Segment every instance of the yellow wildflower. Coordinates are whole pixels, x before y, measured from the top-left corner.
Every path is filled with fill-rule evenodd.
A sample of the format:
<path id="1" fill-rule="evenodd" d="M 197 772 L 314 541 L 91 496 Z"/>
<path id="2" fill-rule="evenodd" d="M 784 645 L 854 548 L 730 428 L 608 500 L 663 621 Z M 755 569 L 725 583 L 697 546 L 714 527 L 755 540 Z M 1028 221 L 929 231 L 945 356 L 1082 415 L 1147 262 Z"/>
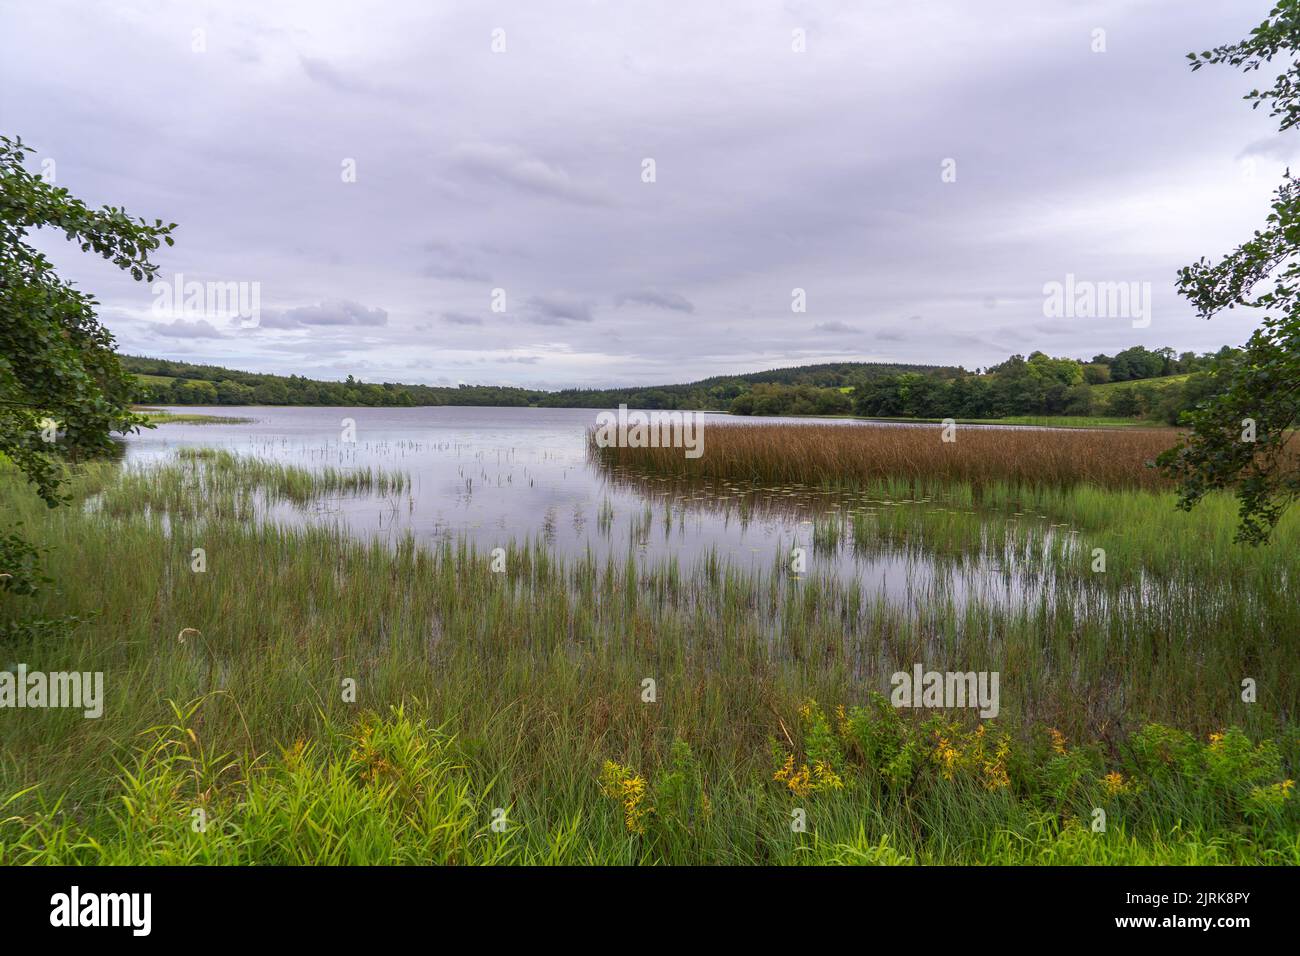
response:
<path id="1" fill-rule="evenodd" d="M 814 766 L 814 772 L 815 780 L 814 789 L 818 790 L 835 789 L 843 789 L 843 782 L 841 777 L 826 763 L 822 761 L 817 761 Z"/>
<path id="2" fill-rule="evenodd" d="M 646 818 L 653 809 L 645 804 L 648 787 L 645 780 L 631 768 L 622 766 L 606 760 L 600 778 L 600 788 L 605 795 L 620 802 L 624 811 L 625 824 L 629 832 L 644 835 L 646 827 Z"/>
<path id="3" fill-rule="evenodd" d="M 1010 787 L 1009 774 L 1005 765 L 1010 752 L 1010 743 L 1004 738 L 998 741 L 993 760 L 984 762 L 985 787 L 989 790 L 995 790 Z M 983 730 L 982 724 L 979 731 Z"/>
<path id="4" fill-rule="evenodd" d="M 779 782 L 786 782 L 794 771 L 794 758 L 793 754 L 788 754 L 783 766 L 776 771 L 773 776 L 773 780 Z"/>
<path id="5" fill-rule="evenodd" d="M 787 783 L 788 788 L 797 796 L 803 797 L 809 795 L 812 791 L 809 768 L 804 764 L 800 769 L 791 776 Z"/>
<path id="6" fill-rule="evenodd" d="M 1129 784 L 1120 772 L 1116 771 L 1112 771 L 1103 777 L 1101 782 L 1107 797 L 1113 797 L 1128 792 L 1130 788 Z"/>
<path id="7" fill-rule="evenodd" d="M 1066 755 L 1067 753 L 1065 736 L 1058 730 L 1054 728 L 1049 728 L 1048 733 L 1051 739 L 1051 746 L 1054 752 L 1060 755 Z"/>
<path id="8" fill-rule="evenodd" d="M 934 753 L 935 760 L 940 764 L 941 774 L 946 780 L 953 780 L 961 757 L 961 752 L 951 745 L 946 737 L 936 735 L 937 741 Z"/>
<path id="9" fill-rule="evenodd" d="M 1010 787 L 1009 775 L 1005 767 L 998 763 L 986 763 L 984 768 L 985 778 L 985 788 L 991 791 Z"/>

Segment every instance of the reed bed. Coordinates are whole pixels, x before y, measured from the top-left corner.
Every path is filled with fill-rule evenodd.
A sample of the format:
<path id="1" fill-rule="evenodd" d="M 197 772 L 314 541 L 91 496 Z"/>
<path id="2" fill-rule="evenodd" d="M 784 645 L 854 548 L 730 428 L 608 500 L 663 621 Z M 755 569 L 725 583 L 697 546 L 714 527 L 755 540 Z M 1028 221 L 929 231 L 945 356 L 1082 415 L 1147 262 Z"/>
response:
<path id="1" fill-rule="evenodd" d="M 954 567 L 993 559 L 1027 598 L 1014 604 L 975 593 L 962 602 L 941 579 L 900 607 L 854 583 L 791 574 L 778 560 L 769 574 L 736 570 L 715 554 L 687 568 L 673 561 L 558 559 L 539 540 L 515 543 L 500 574 L 466 543 L 360 542 L 324 526 L 288 527 L 236 519 L 200 482 L 151 498 L 158 506 L 46 510 L 15 475 L 0 473 L 0 503 L 47 554 L 46 569 L 59 586 L 0 606 L 7 659 L 50 670 L 104 671 L 109 694 L 103 719 L 87 720 L 68 710 L 22 710 L 0 714 L 0 860 L 7 862 L 340 862 L 344 861 L 547 862 L 1300 862 L 1294 805 L 1280 795 L 1276 816 L 1257 819 L 1193 775 L 1151 782 L 1102 840 L 1081 838 L 1069 820 L 1087 817 L 1091 793 L 1056 802 L 1035 793 L 1032 774 L 1010 791 L 952 784 L 934 763 L 920 788 L 898 794 L 853 761 L 842 767 L 847 789 L 799 796 L 773 777 L 773 741 L 802 763 L 812 759 L 807 700 L 863 707 L 897 669 L 1001 671 L 1002 710 L 994 725 L 1028 754 L 1045 726 L 1088 748 L 1095 771 L 1126 767 L 1132 741 L 1151 721 L 1184 729 L 1201 742 L 1235 724 L 1292 779 L 1300 765 L 1300 700 L 1297 524 L 1289 518 L 1272 550 L 1232 546 L 1233 501 L 1216 496 L 1195 517 L 1172 513 L 1168 492 L 1114 492 L 1093 487 L 1021 489 L 1001 482 L 982 486 L 987 505 L 1005 512 L 990 525 L 955 509 L 891 507 L 822 524 L 819 548 L 874 548 L 881 539 L 947 553 Z M 601 788 L 606 761 L 631 769 L 653 791 L 677 773 L 705 781 L 711 809 L 708 833 L 628 829 L 624 807 Z M 109 466 L 85 469 L 76 489 L 81 496 L 155 495 Z M 1016 516 L 1032 506 L 1081 530 L 1077 547 Z M 223 822 L 210 841 L 194 840 L 188 811 L 204 804 Z M 197 777 L 167 741 L 192 741 L 215 775 Z M 1107 574 L 1094 575 L 1077 555 L 1096 540 L 1110 549 Z M 810 807 L 811 833 L 796 837 L 788 827 L 791 805 Z M 507 807 L 513 836 L 493 844 L 492 809 Z M 209 570 L 194 574 L 189 552 L 200 524 Z M 18 616 L 70 622 L 55 640 Z M 906 714 L 912 741 L 935 746 L 920 719 Z M 949 503 L 967 504 L 976 486 L 955 484 Z M 1239 681 L 1256 680 L 1258 701 L 1243 703 Z M 657 681 L 656 702 L 641 699 L 646 677 Z M 901 492 L 913 483 L 897 477 L 877 484 Z M 356 680 L 356 703 L 341 694 L 344 679 Z M 177 724 L 160 743 L 143 732 Z M 694 761 L 679 771 L 680 741 Z M 144 811 L 123 817 L 124 798 Z"/>
<path id="2" fill-rule="evenodd" d="M 126 470 L 117 480 L 102 482 L 95 506 L 116 517 L 148 509 L 179 519 L 207 514 L 251 518 L 268 505 L 286 503 L 301 508 L 330 496 L 399 495 L 410 489 L 410 479 L 405 473 L 369 467 L 342 469 L 325 465 L 310 469 L 254 457 L 241 456 L 224 449 L 187 448 L 177 451 L 174 461 Z"/>
<path id="3" fill-rule="evenodd" d="M 1159 454 L 1176 443 L 1178 432 L 1172 429 L 1070 430 L 956 427 L 954 442 L 944 442 L 942 426 L 887 427 L 804 424 L 726 424 L 706 427 L 702 456 L 688 460 L 680 448 L 597 447 L 594 429 L 588 436 L 592 454 L 608 465 L 630 467 L 661 474 L 781 483 L 838 484 L 906 478 L 936 486 L 952 482 L 1067 486 L 1082 482 L 1113 489 L 1168 488 L 1168 481 L 1150 465 Z"/>

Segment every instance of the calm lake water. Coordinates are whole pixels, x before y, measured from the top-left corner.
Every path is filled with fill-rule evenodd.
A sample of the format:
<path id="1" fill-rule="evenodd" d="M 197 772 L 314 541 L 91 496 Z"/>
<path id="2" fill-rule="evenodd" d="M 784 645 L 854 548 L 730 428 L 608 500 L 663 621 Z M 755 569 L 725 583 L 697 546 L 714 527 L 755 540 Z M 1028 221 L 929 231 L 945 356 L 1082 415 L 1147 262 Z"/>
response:
<path id="1" fill-rule="evenodd" d="M 134 467 L 165 461 L 183 447 L 219 447 L 241 454 L 310 467 L 376 467 L 408 474 L 411 488 L 397 495 L 328 498 L 303 509 L 277 508 L 276 519 L 334 524 L 355 535 L 394 538 L 409 532 L 426 543 L 465 538 L 483 552 L 513 541 L 542 540 L 560 556 L 595 555 L 623 560 L 630 551 L 647 560 L 677 558 L 684 571 L 708 553 L 742 570 L 769 571 L 779 562 L 788 565 L 793 547 L 806 548 L 809 574 L 824 572 L 861 582 L 865 591 L 900 603 L 932 598 L 936 591 L 958 602 L 976 593 L 990 601 L 1023 600 L 1039 589 L 997 549 L 953 562 L 912 546 L 874 547 L 864 554 L 847 542 L 814 541 L 814 523 L 835 515 L 869 514 L 881 508 L 941 509 L 944 503 L 927 500 L 874 501 L 862 495 L 836 495 L 797 485 L 777 487 L 720 482 L 682 482 L 605 469 L 589 459 L 585 432 L 595 424 L 597 409 L 455 408 L 186 407 L 169 411 L 252 418 L 245 424 L 166 424 L 126 438 L 126 462 Z M 728 415 L 709 415 L 705 427 L 706 455 L 709 429 L 736 425 Z M 343 442 L 344 419 L 355 420 L 355 443 Z M 839 419 L 844 427 L 892 427 Z"/>

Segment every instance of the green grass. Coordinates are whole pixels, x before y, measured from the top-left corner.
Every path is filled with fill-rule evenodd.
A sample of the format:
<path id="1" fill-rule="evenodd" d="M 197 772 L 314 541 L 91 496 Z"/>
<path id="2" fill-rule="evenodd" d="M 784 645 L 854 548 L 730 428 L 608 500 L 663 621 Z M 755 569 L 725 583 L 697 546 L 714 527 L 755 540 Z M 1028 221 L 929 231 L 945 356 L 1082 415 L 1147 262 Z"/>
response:
<path id="1" fill-rule="evenodd" d="M 137 373 L 135 377 L 138 381 L 144 384 L 169 386 L 178 381 L 185 381 L 182 379 L 178 379 L 169 376 L 165 376 L 142 374 Z"/>
<path id="2" fill-rule="evenodd" d="M 1007 425 L 1031 427 L 1100 429 L 1111 428 L 1146 428 L 1159 427 L 1148 420 L 1099 416 L 1062 416 L 1009 416 L 994 418 L 954 419 L 959 424 L 974 424 Z M 925 424 L 941 424 L 944 419 L 873 416 L 859 419 L 863 421 L 874 421 Z M 859 417 L 855 416 L 819 416 L 824 417 Z"/>
<path id="3" fill-rule="evenodd" d="M 165 411 L 149 409 L 142 409 L 151 423 L 158 424 L 182 423 L 189 424 L 243 424 L 255 421 L 252 417 L 222 416 L 194 413 L 174 413 Z"/>
<path id="4" fill-rule="evenodd" d="M 367 467 L 345 470 L 328 466 L 309 469 L 240 455 L 224 450 L 186 448 L 178 451 L 173 461 L 159 468 L 125 469 L 113 481 L 105 483 L 91 504 L 96 509 L 113 516 L 135 514 L 144 509 L 176 519 L 216 516 L 252 519 L 269 504 L 285 502 L 302 508 L 328 496 L 401 495 L 409 489 L 409 478 L 403 473 Z"/>
<path id="5" fill-rule="evenodd" d="M 45 508 L 11 470 L 0 472 L 3 512 L 43 549 L 54 587 L 0 605 L 0 658 L 36 669 L 104 671 L 108 701 L 99 721 L 65 710 L 0 711 L 0 862 L 32 862 L 1179 863 L 1300 863 L 1296 801 L 1266 790 L 1296 776 L 1300 554 L 1297 520 L 1288 517 L 1271 549 L 1233 545 L 1234 502 L 1217 496 L 1191 516 L 1174 511 L 1170 492 L 948 484 L 941 494 L 900 478 L 857 488 L 864 507 L 819 521 L 815 546 L 929 557 L 952 569 L 1030 589 L 1022 604 L 977 596 L 962 605 L 941 587 L 910 608 L 837 580 L 735 571 L 717 559 L 698 563 L 558 559 L 539 542 L 518 541 L 499 575 L 468 545 L 359 542 L 326 527 L 277 527 L 257 520 L 264 503 L 392 489 L 400 477 L 333 478 L 215 452 L 191 452 L 153 474 L 96 464 L 82 469 L 74 491 L 89 507 Z M 917 661 L 935 670 L 1000 670 L 1003 712 L 985 727 L 1011 740 L 1007 786 L 991 789 L 966 716 L 950 731 L 908 711 L 873 724 L 870 693 Z M 608 761 L 643 782 L 644 833 L 628 830 L 626 801 L 601 786 Z M 774 776 L 787 756 L 796 769 L 825 758 L 844 786 L 798 792 Z M 1209 735 L 1236 726 L 1228 765 L 1209 752 Z M 1114 771 L 1141 789 L 1107 797 L 1102 780 Z M 935 730 L 964 755 L 948 778 Z M 1091 572 L 1092 548 L 1106 548 L 1107 572 Z M 1257 681 L 1258 701 L 1241 701 L 1241 678 Z M 191 572 L 192 548 L 206 549 L 207 572 Z M 1107 809 L 1106 833 L 1089 828 L 1095 806 Z M 1065 734 L 1067 753 L 1051 750 L 1047 727 Z M 808 832 L 790 831 L 793 809 L 806 811 Z M 909 744 L 916 760 L 909 775 L 896 768 Z M 642 702 L 644 678 L 656 681 L 656 702 Z M 506 832 L 491 828 L 496 809 L 505 810 Z M 198 808 L 209 822 L 201 834 L 192 825 Z"/>
<path id="6" fill-rule="evenodd" d="M 1012 416 L 990 419 L 958 419 L 958 423 L 981 424 L 993 424 L 1063 428 L 1114 428 L 1153 427 L 1151 422 L 1138 419 L 1097 416 Z"/>
<path id="7" fill-rule="evenodd" d="M 1184 374 L 1160 377 L 1154 378 L 1111 382 L 1090 386 L 1094 392 L 1100 393 L 1104 396 L 1119 391 L 1128 390 L 1137 387 L 1149 387 L 1160 389 L 1176 384 L 1184 383 L 1190 377 L 1190 373 Z"/>
<path id="8" fill-rule="evenodd" d="M 567 804 L 540 819 L 494 780 L 474 772 L 472 748 L 398 706 L 384 717 L 365 712 L 345 728 L 327 726 L 315 743 L 301 740 L 255 763 L 218 753 L 201 737 L 202 704 L 173 708 L 173 721 L 150 730 L 115 777 L 116 806 L 96 810 L 60 801 L 0 820 L 0 858 L 13 864 L 163 865 L 729 863 L 896 865 L 998 861 L 1005 864 L 1295 864 L 1300 858 L 1288 783 L 1276 783 L 1277 750 L 1231 731 L 1215 744 L 1199 745 L 1157 725 L 1147 729 L 1133 750 L 1129 775 L 1114 771 L 1100 786 L 1086 751 L 1041 743 L 1035 765 L 1022 769 L 1003 739 L 976 742 L 978 760 L 996 763 L 993 788 L 961 767 L 970 762 L 972 734 L 959 741 L 967 750 L 954 761 L 927 759 L 932 743 L 896 733 L 903 726 L 887 703 L 883 722 L 867 707 L 843 714 L 838 737 L 815 704 L 804 708 L 805 722 L 837 769 L 819 761 L 816 788 L 739 783 L 735 778 L 710 776 L 689 746 L 679 741 L 651 783 L 633 768 L 605 762 L 597 796 L 569 792 Z M 915 766 L 900 774 L 891 762 L 885 775 L 855 764 L 867 748 L 890 745 L 915 748 Z M 1159 747 L 1170 742 L 1183 746 L 1168 757 Z M 1102 812 L 1106 828 L 1093 829 Z"/>

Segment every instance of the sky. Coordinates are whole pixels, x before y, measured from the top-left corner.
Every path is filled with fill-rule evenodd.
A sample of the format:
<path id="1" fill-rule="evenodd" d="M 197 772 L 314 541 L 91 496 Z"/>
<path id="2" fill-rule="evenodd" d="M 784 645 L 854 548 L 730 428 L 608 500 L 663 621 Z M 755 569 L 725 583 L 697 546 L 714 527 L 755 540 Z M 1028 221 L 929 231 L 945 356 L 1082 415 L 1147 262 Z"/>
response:
<path id="1" fill-rule="evenodd" d="M 1175 292 L 1177 269 L 1202 257 L 1221 257 L 1263 224 L 1270 198 L 1300 140 L 1240 98 L 1281 70 L 1245 75 L 1222 66 L 1191 72 L 1185 54 L 1241 39 L 1268 14 L 1269 0 L 857 0 L 853 2 L 542 0 L 451 2 L 0 0 L 0 129 L 37 149 L 28 164 L 91 205 L 123 206 L 134 216 L 177 223 L 175 247 L 159 251 L 160 292 L 46 231 L 35 240 L 67 277 L 100 300 L 100 315 L 126 353 L 328 379 L 562 387 L 661 384 L 816 362 L 865 361 L 984 366 L 1034 350 L 1083 358 L 1139 345 L 1201 351 L 1244 342 L 1261 316 L 1239 311 L 1204 321 Z M 1067 280 L 1092 283 L 1150 283 L 1149 313 L 1052 314 L 1044 288 Z M 205 290 L 243 288 L 246 308 L 186 307 L 186 282 Z"/>

